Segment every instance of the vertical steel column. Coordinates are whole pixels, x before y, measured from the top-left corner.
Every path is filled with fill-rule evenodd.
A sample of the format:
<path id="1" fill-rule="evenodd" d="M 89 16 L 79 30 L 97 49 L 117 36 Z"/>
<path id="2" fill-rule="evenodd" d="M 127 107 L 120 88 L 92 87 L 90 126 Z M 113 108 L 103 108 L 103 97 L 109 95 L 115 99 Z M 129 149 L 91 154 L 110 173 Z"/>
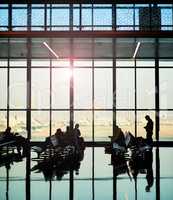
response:
<path id="1" fill-rule="evenodd" d="M 45 4 L 44 7 L 44 30 L 47 31 L 47 4 Z"/>
<path id="2" fill-rule="evenodd" d="M 53 135 L 52 134 L 52 58 L 50 53 L 49 51 L 50 67 L 50 89 L 49 91 L 50 95 L 49 93 L 50 97 L 49 95 L 50 99 L 49 97 L 50 104 L 49 119 L 49 136 Z M 50 13 L 49 23 L 50 27 L 49 29 L 51 32 L 52 28 L 52 4 L 50 4 L 50 11 L 49 15 Z M 49 183 L 49 200 L 53 199 L 52 198 L 52 180 L 50 180 Z M 45 6 L 45 29 L 47 32 L 47 12 L 48 14 L 47 9 L 47 3 Z M 52 48 L 52 38 L 49 39 L 50 45 Z"/>
<path id="3" fill-rule="evenodd" d="M 52 59 L 51 54 L 49 51 L 50 66 L 50 75 L 49 73 L 50 77 L 49 84 L 50 84 L 49 93 L 50 96 L 49 97 L 50 104 L 49 117 L 49 136 L 53 135 L 52 134 Z M 52 28 L 52 3 L 50 6 L 50 20 L 49 18 L 50 31 Z M 52 38 L 50 38 L 49 41 L 51 48 L 52 46 Z M 45 9 L 47 10 L 47 4 Z M 45 24 L 46 25 L 47 25 L 46 21 Z M 47 14 L 47 11 L 46 12 Z"/>
<path id="4" fill-rule="evenodd" d="M 70 81 L 70 132 L 74 131 L 73 130 L 74 118 L 74 85 L 73 68 L 73 64 L 74 66 L 73 59 L 73 38 L 70 38 L 70 68 L 71 72 Z M 74 174 L 73 170 L 70 170 L 70 184 L 69 199 L 72 200 L 74 199 Z M 73 4 L 70 4 L 70 14 L 69 18 L 70 22 L 70 31 L 73 31 Z"/>
<path id="5" fill-rule="evenodd" d="M 112 103 L 113 113 L 113 125 L 112 132 L 113 130 L 113 135 L 114 137 L 116 133 L 115 132 L 115 128 L 117 120 L 116 117 L 116 86 L 117 88 L 116 79 L 116 73 L 117 75 L 116 70 L 116 38 L 113 38 L 112 52 L 113 56 L 113 66 L 112 70 L 113 86 L 113 100 L 112 98 L 113 104 Z M 113 200 L 117 200 L 117 176 L 115 167 L 113 164 Z M 112 4 L 112 30 L 115 31 L 116 31 L 116 4 Z"/>
<path id="6" fill-rule="evenodd" d="M 8 44 L 7 42 L 8 48 L 8 55 L 7 66 L 8 64 L 7 68 L 8 66 L 7 71 L 7 127 L 11 126 L 10 125 L 10 111 L 9 113 L 10 105 L 10 48 L 11 50 L 10 46 L 11 46 L 10 42 L 10 38 L 8 38 Z"/>
<path id="7" fill-rule="evenodd" d="M 159 52 L 159 48 L 158 50 L 159 46 L 159 42 L 157 37 L 155 40 L 155 109 L 156 111 L 155 116 L 155 120 L 156 126 L 155 124 L 156 132 L 156 140 L 159 141 L 159 137 L 160 125 L 160 103 L 159 99 L 160 94 L 159 89 L 159 57 L 158 59 L 159 55 L 158 56 Z"/>
<path id="8" fill-rule="evenodd" d="M 81 32 L 82 28 L 82 4 L 79 4 L 79 29 Z"/>
<path id="9" fill-rule="evenodd" d="M 155 134 L 157 143 L 159 140 L 160 122 L 160 104 L 159 97 L 160 99 L 159 90 L 159 41 L 157 37 L 155 40 L 155 111 L 156 109 L 155 116 L 155 125 L 156 132 Z M 156 199 L 159 200 L 160 200 L 160 164 L 159 151 L 159 147 L 157 147 L 156 150 Z"/>
<path id="10" fill-rule="evenodd" d="M 113 106 L 112 104 L 113 108 L 113 131 L 112 129 L 113 133 L 113 137 L 115 133 L 116 117 L 116 38 L 113 38 L 112 52 L 113 54 L 113 92 L 112 90 L 113 94 Z M 116 29 L 116 6 L 114 3 L 112 6 L 112 26 L 114 32 Z"/>
<path id="11" fill-rule="evenodd" d="M 95 129 L 94 125 L 95 123 L 95 114 L 94 110 L 95 106 L 95 92 L 94 88 L 95 84 L 94 85 L 95 69 L 94 65 L 95 51 L 95 38 L 92 38 L 92 53 L 91 51 L 92 55 L 92 140 L 93 144 L 92 149 L 92 200 L 96 199 L 95 198 L 95 146 L 94 148 L 95 135 L 94 133 Z M 91 15 L 92 21 L 91 23 L 92 29 L 93 32 L 93 28 L 94 20 L 93 22 L 94 17 L 93 8 L 93 3 L 92 6 Z"/>
<path id="12" fill-rule="evenodd" d="M 27 107 L 26 120 L 27 138 L 29 142 L 31 138 L 31 38 L 27 38 Z M 28 151 L 26 159 L 26 200 L 30 200 L 31 198 L 31 194 L 30 177 L 31 159 L 31 154 L 29 144 L 28 147 Z M 31 31 L 31 4 L 28 4 L 27 9 L 27 25 L 28 31 Z"/>
<path id="13" fill-rule="evenodd" d="M 10 107 L 10 55 L 11 47 L 10 40 L 8 37 L 8 58 L 7 62 L 8 66 L 7 71 L 7 127 L 11 126 L 10 125 L 10 111 L 9 113 Z M 8 23 L 9 27 L 8 30 L 11 31 L 12 31 L 12 5 L 10 2 L 8 10 Z"/>
<path id="14" fill-rule="evenodd" d="M 134 90 L 135 89 L 134 93 L 135 97 L 135 137 L 137 137 L 137 75 L 136 60 L 136 56 L 134 59 L 134 66 L 135 64 L 134 69 L 134 77 L 135 75 L 134 79 L 135 77 L 134 82 L 134 88 L 135 86 Z M 136 37 L 134 42 L 135 42 L 136 45 Z"/>
<path id="15" fill-rule="evenodd" d="M 50 60 L 49 65 L 50 63 L 49 74 L 49 79 L 50 77 L 49 84 L 49 101 L 50 105 L 49 116 L 49 136 L 53 135 L 52 134 L 52 60 L 50 52 L 49 54 L 49 58 Z M 51 48 L 52 46 L 52 39 L 50 39 L 49 41 L 50 43 Z"/>
<path id="16" fill-rule="evenodd" d="M 27 127 L 27 137 L 30 141 L 31 137 L 31 38 L 27 38 L 27 115 L 26 119 L 27 123 L 26 121 Z M 32 30 L 31 29 L 31 4 L 28 4 L 27 13 L 28 18 L 27 16 L 28 31 Z"/>
<path id="17" fill-rule="evenodd" d="M 70 38 L 70 68 L 72 76 L 71 74 L 70 79 L 70 128 L 71 132 L 73 130 L 74 116 L 74 84 L 73 69 L 73 38 Z M 73 29 L 73 4 L 70 4 L 70 31 L 74 30 Z"/>

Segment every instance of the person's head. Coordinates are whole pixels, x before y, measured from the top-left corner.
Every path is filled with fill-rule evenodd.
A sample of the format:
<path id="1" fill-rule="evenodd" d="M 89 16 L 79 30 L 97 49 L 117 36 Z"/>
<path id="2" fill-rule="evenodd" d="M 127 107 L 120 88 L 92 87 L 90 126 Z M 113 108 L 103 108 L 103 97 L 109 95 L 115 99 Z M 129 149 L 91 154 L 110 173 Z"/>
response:
<path id="1" fill-rule="evenodd" d="M 70 127 L 68 126 L 66 126 L 66 132 L 69 132 L 70 131 Z"/>
<path id="2" fill-rule="evenodd" d="M 147 192 L 150 192 L 150 186 L 147 185 L 145 188 L 146 193 Z"/>
<path id="3" fill-rule="evenodd" d="M 58 135 L 60 135 L 62 131 L 61 130 L 59 127 L 58 129 L 57 129 L 55 134 Z"/>
<path id="4" fill-rule="evenodd" d="M 79 124 L 77 124 L 79 123 L 75 124 L 75 129 L 78 129 L 79 128 Z"/>
<path id="5" fill-rule="evenodd" d="M 5 131 L 6 133 L 10 133 L 11 131 L 11 127 L 7 127 Z"/>
<path id="6" fill-rule="evenodd" d="M 147 121 L 151 118 L 150 117 L 149 115 L 146 115 L 145 118 Z"/>

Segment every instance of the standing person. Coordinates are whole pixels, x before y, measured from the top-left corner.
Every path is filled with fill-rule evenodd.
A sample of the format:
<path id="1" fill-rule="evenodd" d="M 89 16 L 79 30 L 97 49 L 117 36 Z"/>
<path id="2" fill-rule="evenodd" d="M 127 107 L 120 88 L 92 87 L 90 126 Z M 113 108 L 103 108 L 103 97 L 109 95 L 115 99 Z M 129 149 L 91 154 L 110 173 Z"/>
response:
<path id="1" fill-rule="evenodd" d="M 73 130 L 74 142 L 77 148 L 79 147 L 79 138 L 81 135 L 81 133 L 79 129 L 79 124 L 77 124 L 79 123 L 75 124 L 75 128 Z"/>
<path id="2" fill-rule="evenodd" d="M 82 136 L 81 135 L 81 133 L 79 129 L 79 124 L 78 123 L 76 124 L 75 125 L 74 131 L 73 129 L 75 135 L 78 137 Z"/>
<path id="3" fill-rule="evenodd" d="M 153 140 L 152 138 L 153 132 L 153 122 L 149 115 L 146 115 L 145 118 L 147 121 L 147 123 L 145 127 L 144 127 L 146 131 L 146 137 L 147 143 L 151 144 Z"/>

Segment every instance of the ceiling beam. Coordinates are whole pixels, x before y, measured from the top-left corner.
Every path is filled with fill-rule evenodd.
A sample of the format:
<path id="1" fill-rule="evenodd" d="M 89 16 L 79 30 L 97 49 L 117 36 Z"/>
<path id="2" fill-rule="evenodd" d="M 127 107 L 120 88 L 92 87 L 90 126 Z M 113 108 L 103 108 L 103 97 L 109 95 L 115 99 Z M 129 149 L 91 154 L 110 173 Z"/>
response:
<path id="1" fill-rule="evenodd" d="M 0 38 L 48 38 L 52 37 L 59 38 L 79 38 L 77 37 L 84 38 L 116 38 L 127 37 L 125 38 L 132 37 L 130 38 L 137 37 L 143 37 L 166 38 L 173 38 L 173 31 L 3 31 L 5 32 L 0 32 Z"/>

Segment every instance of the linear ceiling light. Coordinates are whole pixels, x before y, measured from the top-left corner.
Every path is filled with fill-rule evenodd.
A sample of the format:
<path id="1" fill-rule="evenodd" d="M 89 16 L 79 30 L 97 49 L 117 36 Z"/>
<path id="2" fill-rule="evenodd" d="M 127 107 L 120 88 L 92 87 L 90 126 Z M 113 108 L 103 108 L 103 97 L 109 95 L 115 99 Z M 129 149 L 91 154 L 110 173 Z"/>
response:
<path id="1" fill-rule="evenodd" d="M 135 58 L 139 49 L 139 48 L 141 44 L 142 43 L 138 42 L 134 53 L 133 58 Z"/>
<path id="2" fill-rule="evenodd" d="M 50 52 L 58 59 L 59 57 L 51 47 L 45 42 L 42 43 L 46 46 L 44 47 L 47 47 Z"/>

